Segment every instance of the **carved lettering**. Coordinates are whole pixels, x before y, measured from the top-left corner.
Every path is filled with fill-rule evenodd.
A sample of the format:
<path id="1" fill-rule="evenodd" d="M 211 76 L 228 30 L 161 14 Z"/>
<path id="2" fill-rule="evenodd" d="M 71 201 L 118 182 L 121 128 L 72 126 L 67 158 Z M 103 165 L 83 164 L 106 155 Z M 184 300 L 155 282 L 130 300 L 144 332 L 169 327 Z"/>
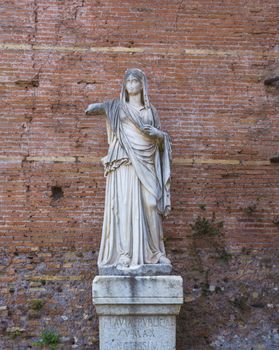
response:
<path id="1" fill-rule="evenodd" d="M 123 337 L 140 338 L 148 338 L 155 337 L 154 331 L 151 327 L 150 329 L 121 329 L 118 333 L 118 337 Z"/>
<path id="2" fill-rule="evenodd" d="M 106 339 L 103 340 L 105 345 L 104 350 L 175 350 L 175 336 L 173 336 L 175 328 L 175 317 L 137 316 L 112 316 L 103 318 L 100 324 L 102 334 L 105 329 L 106 331 Z"/>
<path id="3" fill-rule="evenodd" d="M 105 349 L 108 350 L 160 350 L 174 350 L 175 346 L 174 345 L 169 343 L 170 342 L 152 341 L 127 341 L 121 342 L 117 341 L 119 342 L 107 343 Z"/>
<path id="4" fill-rule="evenodd" d="M 111 317 L 110 322 L 110 326 L 115 327 L 113 328 L 122 327 L 154 327 L 152 328 L 159 327 L 174 327 L 175 325 L 175 321 L 173 318 L 163 317 L 151 317 L 147 318 L 143 317 L 142 318 L 124 317 L 114 317 L 116 318 Z"/>

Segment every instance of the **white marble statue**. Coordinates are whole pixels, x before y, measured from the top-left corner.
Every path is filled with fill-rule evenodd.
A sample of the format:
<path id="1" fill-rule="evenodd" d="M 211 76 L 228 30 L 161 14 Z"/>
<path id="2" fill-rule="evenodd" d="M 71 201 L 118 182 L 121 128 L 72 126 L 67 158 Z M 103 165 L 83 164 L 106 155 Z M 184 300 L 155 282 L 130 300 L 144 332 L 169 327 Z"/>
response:
<path id="1" fill-rule="evenodd" d="M 98 267 L 115 267 L 119 269 L 130 269 L 147 264 L 170 264 L 170 260 L 166 257 L 163 239 L 162 218 L 167 215 L 170 210 L 170 192 L 169 194 L 171 151 L 169 138 L 166 133 L 160 130 L 160 122 L 155 108 L 150 104 L 147 93 L 146 75 L 140 69 L 129 69 L 125 73 L 122 89 L 119 98 L 107 102 L 90 104 L 85 111 L 87 115 L 105 113 L 106 117 L 109 148 L 107 156 L 103 158 L 106 180 L 106 192 L 104 218 L 101 243 L 98 261 Z"/>

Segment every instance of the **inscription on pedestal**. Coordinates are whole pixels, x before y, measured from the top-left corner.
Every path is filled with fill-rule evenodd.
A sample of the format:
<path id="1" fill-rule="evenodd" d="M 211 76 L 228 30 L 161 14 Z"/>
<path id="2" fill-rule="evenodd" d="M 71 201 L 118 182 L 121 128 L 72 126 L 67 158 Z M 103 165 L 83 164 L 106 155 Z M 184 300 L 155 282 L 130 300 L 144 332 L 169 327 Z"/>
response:
<path id="1" fill-rule="evenodd" d="M 108 316 L 102 316 L 100 319 L 100 330 L 107 330 L 103 334 L 109 335 L 108 337 L 105 335 L 103 340 L 102 349 L 107 350 L 170 350 L 175 349 L 175 336 L 170 336 L 175 333 L 175 328 L 176 324 L 175 317 L 171 316 L 164 317 L 156 316 Z"/>
<path id="2" fill-rule="evenodd" d="M 126 341 L 120 342 L 116 341 L 118 342 L 110 342 L 109 344 L 105 344 L 105 350 L 157 350 L 172 350 L 176 348 L 171 344 L 154 341 Z"/>
<path id="3" fill-rule="evenodd" d="M 180 306 L 183 302 L 183 295 L 182 278 L 179 276 L 138 276 L 134 277 L 124 276 L 98 276 L 94 278 L 93 287 L 93 300 L 96 306 L 96 310 L 99 317 L 100 350 L 175 350 L 176 346 L 176 317 L 180 310 Z"/>

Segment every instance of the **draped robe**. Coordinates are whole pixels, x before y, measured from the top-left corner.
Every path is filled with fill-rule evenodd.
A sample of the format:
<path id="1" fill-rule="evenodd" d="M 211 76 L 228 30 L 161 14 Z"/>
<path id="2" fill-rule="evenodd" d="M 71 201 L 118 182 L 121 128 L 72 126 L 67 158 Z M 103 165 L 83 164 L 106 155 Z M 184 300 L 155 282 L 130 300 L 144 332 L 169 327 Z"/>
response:
<path id="1" fill-rule="evenodd" d="M 98 266 L 117 266 L 121 255 L 130 259 L 130 268 L 145 264 L 158 263 L 161 256 L 165 256 L 165 252 L 163 240 L 162 217 L 168 214 L 170 207 L 170 196 L 169 192 L 171 151 L 168 135 L 162 132 L 162 140 L 155 139 L 146 134 L 142 129 L 147 125 L 151 125 L 159 129 L 160 125 L 157 113 L 154 107 L 138 109 L 118 99 L 103 103 L 107 118 L 107 128 L 109 148 L 107 156 L 102 160 L 105 167 L 106 187 L 105 208 L 101 243 L 98 261 Z"/>

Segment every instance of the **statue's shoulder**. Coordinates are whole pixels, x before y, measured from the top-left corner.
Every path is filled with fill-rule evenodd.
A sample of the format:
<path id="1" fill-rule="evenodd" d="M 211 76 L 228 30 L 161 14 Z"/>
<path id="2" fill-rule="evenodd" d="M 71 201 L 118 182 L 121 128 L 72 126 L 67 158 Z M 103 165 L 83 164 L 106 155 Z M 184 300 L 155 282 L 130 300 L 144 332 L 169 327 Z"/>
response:
<path id="1" fill-rule="evenodd" d="M 111 99 L 105 100 L 105 103 L 112 104 L 120 103 L 120 98 L 115 98 Z"/>
<path id="2" fill-rule="evenodd" d="M 112 109 L 118 108 L 120 105 L 120 98 L 113 98 L 115 99 L 106 100 L 104 103 L 105 110 L 108 111 Z"/>

